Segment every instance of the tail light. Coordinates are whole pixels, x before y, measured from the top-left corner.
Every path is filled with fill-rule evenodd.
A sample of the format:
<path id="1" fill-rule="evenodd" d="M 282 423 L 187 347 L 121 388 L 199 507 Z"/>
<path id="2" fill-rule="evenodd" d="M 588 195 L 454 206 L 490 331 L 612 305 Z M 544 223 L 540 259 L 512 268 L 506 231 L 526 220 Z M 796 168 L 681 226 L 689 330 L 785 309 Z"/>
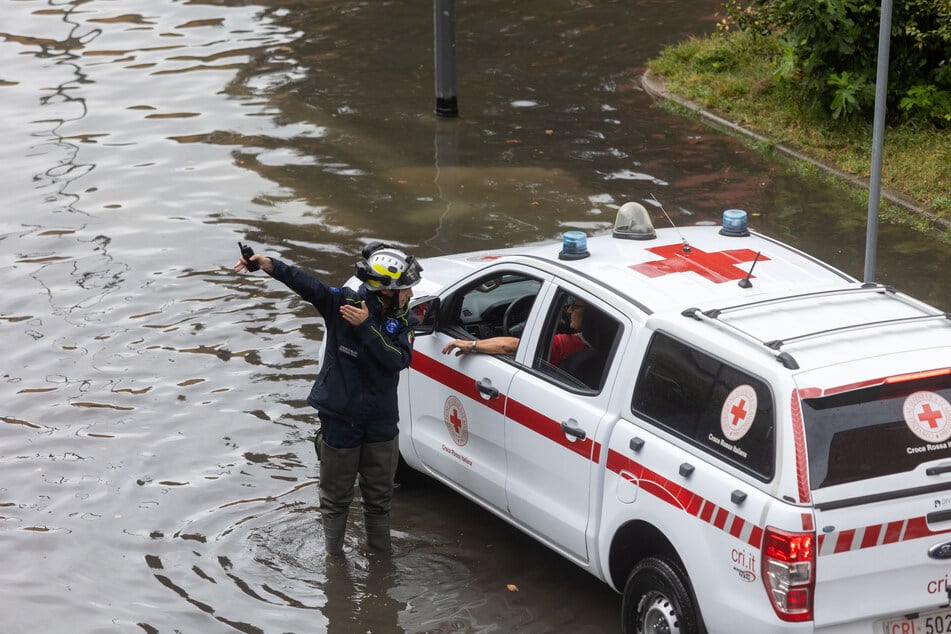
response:
<path id="1" fill-rule="evenodd" d="M 774 609 L 781 620 L 788 621 L 808 621 L 813 619 L 813 599 L 815 584 L 815 533 L 787 533 L 767 526 L 765 534 L 762 558 L 762 579 Z"/>

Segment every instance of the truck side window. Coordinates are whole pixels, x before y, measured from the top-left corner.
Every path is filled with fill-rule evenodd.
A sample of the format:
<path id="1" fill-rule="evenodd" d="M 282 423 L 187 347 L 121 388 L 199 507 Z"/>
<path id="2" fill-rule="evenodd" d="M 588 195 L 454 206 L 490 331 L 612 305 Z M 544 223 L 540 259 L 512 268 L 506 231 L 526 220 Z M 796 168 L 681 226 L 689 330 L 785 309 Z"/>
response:
<path id="1" fill-rule="evenodd" d="M 656 423 L 710 453 L 714 454 L 765 481 L 771 480 L 774 469 L 774 430 L 775 420 L 772 394 L 763 381 L 662 333 L 656 333 L 653 337 L 636 383 L 632 404 L 635 413 Z"/>
<path id="2" fill-rule="evenodd" d="M 532 366 L 559 382 L 575 389 L 587 392 L 600 392 L 607 376 L 620 327 L 618 321 L 594 305 L 585 297 L 572 295 L 563 289 L 558 292 L 551 306 Z"/>

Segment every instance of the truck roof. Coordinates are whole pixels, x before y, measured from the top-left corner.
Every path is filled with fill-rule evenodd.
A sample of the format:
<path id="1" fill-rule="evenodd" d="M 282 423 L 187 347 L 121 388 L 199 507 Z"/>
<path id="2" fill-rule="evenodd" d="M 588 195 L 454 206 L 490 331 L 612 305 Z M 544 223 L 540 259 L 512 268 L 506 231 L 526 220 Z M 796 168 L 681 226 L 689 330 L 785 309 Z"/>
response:
<path id="1" fill-rule="evenodd" d="M 608 288 L 648 316 L 670 319 L 690 319 L 707 325 L 696 325 L 698 336 L 722 337 L 710 328 L 735 338 L 738 344 L 766 348 L 790 370 L 816 368 L 860 359 L 951 346 L 951 322 L 942 311 L 881 285 L 865 285 L 847 274 L 795 248 L 755 232 L 726 236 L 719 226 L 695 226 L 676 229 L 658 229 L 652 239 L 622 239 L 610 234 L 585 237 L 587 255 L 563 260 L 566 245 L 558 241 L 423 259 L 424 282 L 419 291 L 435 290 L 458 279 L 466 270 L 508 261 L 526 263 L 563 274 L 570 271 L 586 279 L 592 288 Z"/>

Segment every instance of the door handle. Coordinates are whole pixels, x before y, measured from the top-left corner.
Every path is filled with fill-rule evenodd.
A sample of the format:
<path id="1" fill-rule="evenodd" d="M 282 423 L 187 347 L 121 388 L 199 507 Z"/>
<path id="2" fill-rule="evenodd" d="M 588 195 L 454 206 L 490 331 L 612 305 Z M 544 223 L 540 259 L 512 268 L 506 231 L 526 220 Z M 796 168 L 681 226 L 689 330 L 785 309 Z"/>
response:
<path id="1" fill-rule="evenodd" d="M 577 423 L 573 421 L 575 425 L 571 425 L 567 422 L 562 421 L 560 425 L 562 431 L 566 434 L 574 437 L 580 440 L 584 440 L 586 437 L 586 433 L 584 430 L 577 426 Z"/>
<path id="2" fill-rule="evenodd" d="M 492 399 L 499 397 L 499 390 L 489 385 L 484 384 L 482 381 L 477 381 L 476 384 L 477 390 L 482 394 Z"/>

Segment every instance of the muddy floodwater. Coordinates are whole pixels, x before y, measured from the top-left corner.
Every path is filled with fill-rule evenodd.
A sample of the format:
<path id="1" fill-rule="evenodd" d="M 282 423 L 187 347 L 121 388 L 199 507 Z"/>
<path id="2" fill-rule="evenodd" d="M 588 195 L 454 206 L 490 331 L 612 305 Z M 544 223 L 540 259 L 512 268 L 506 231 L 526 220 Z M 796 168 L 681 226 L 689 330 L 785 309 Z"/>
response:
<path id="1" fill-rule="evenodd" d="M 749 149 L 742 141 L 661 108 L 639 85 L 645 62 L 667 44 L 715 29 L 719 1 L 696 0 L 458 0 L 456 6 L 459 119 L 434 117 L 433 6 L 407 1 L 6 0 L 0 23 L 0 347 L 0 632 L 84 633 L 165 632 L 618 632 L 620 599 L 610 588 L 490 514 L 436 484 L 399 488 L 395 499 L 393 556 L 373 556 L 362 545 L 362 515 L 355 512 L 344 561 L 327 562 L 318 523 L 313 413 L 305 402 L 324 328 L 312 309 L 263 275 L 239 276 L 232 271 L 239 239 L 337 283 L 347 279 L 364 243 L 383 238 L 421 257 L 559 238 L 564 230 L 607 231 L 620 203 L 656 197 L 678 225 L 717 220 L 725 208 L 748 209 L 752 226 L 862 277 L 866 208 L 841 190 Z M 880 229 L 878 279 L 950 310 L 949 249 L 926 234 L 884 224 Z"/>

